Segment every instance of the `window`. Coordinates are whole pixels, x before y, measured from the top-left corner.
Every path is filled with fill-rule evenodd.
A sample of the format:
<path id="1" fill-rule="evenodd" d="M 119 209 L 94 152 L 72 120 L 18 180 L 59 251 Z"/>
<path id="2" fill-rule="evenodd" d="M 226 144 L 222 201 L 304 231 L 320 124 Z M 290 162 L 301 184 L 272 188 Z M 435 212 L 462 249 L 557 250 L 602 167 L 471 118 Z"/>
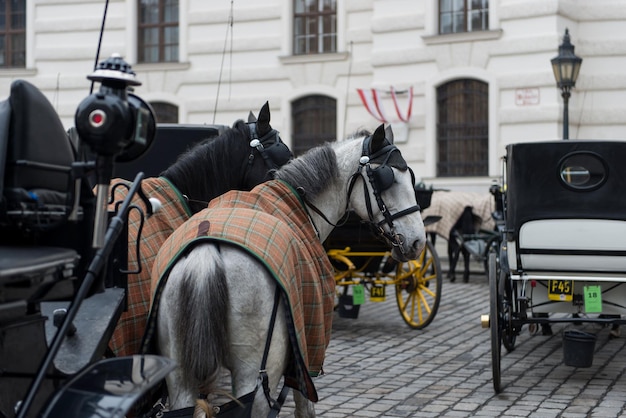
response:
<path id="1" fill-rule="evenodd" d="M 440 34 L 480 31 L 489 29 L 488 18 L 489 9 L 488 4 L 489 0 L 439 0 L 439 30 Z"/>
<path id="2" fill-rule="evenodd" d="M 157 124 L 158 123 L 178 123 L 178 106 L 165 102 L 151 102 L 150 104 L 154 111 Z"/>
<path id="3" fill-rule="evenodd" d="M 294 0 L 294 55 L 330 53 L 336 52 L 337 36 L 336 0 Z"/>
<path id="4" fill-rule="evenodd" d="M 174 62 L 178 62 L 179 40 L 179 0 L 139 0 L 138 45 L 138 62 L 143 63 Z"/>
<path id="5" fill-rule="evenodd" d="M 488 85 L 480 81 L 471 79 L 454 80 L 441 86 L 437 90 L 437 111 L 438 115 L 437 126 L 437 176 L 459 177 L 464 176 L 488 176 Z"/>
<path id="6" fill-rule="evenodd" d="M 292 102 L 292 132 L 293 130 L 292 152 L 297 156 L 302 154 L 309 149 L 328 141 L 336 140 L 336 121 L 337 117 L 336 104 L 336 100 L 328 96 L 316 95 L 312 95 L 304 97 Z"/>
<path id="7" fill-rule="evenodd" d="M 0 67 L 5 68 L 10 68 L 25 67 L 26 63 L 26 23 L 26 0 L 0 0 Z"/>

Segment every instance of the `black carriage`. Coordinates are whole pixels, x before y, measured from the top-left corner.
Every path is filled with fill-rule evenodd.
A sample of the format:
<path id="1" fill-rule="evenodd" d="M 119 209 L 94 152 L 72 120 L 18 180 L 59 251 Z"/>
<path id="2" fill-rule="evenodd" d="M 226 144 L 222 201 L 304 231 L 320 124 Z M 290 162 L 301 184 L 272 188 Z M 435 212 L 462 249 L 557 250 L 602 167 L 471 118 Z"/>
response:
<path id="1" fill-rule="evenodd" d="M 115 160 L 130 162 L 148 150 L 155 134 L 155 120 L 150 107 L 137 96 L 125 92 L 132 78 L 119 57 L 111 57 L 90 77 L 102 83 L 101 89 L 83 101 L 76 114 L 77 128 L 84 122 L 84 127 L 66 132 L 52 105 L 36 87 L 23 80 L 13 81 L 9 98 L 0 104 L 0 417 L 122 416 L 149 390 L 159 383 L 174 366 L 170 360 L 154 355 L 139 355 L 105 360 L 107 344 L 126 301 L 125 260 L 128 249 L 125 226 L 131 199 L 141 193 L 142 173 L 137 174 L 129 188 L 128 198 L 112 213 L 107 213 L 108 186 Z"/>
<path id="2" fill-rule="evenodd" d="M 324 244 L 329 258 L 335 270 L 335 279 L 338 290 L 338 302 L 337 307 L 340 317 L 357 318 L 361 304 L 366 301 L 365 292 L 369 292 L 369 301 L 380 302 L 386 300 L 386 288 L 390 285 L 394 286 L 397 305 L 402 318 L 408 326 L 414 329 L 423 329 L 431 323 L 437 312 L 441 298 L 442 280 L 440 261 L 434 245 L 431 241 L 427 240 L 425 249 L 418 259 L 400 263 L 392 259 L 390 249 L 367 224 L 360 220 L 357 215 L 350 213 L 345 223 L 335 228 Z M 422 210 L 429 206 L 433 190 L 420 183 L 416 187 L 417 200 Z M 425 224 L 436 222 L 441 218 L 431 216 L 423 220 Z"/>
<path id="3" fill-rule="evenodd" d="M 526 324 L 532 332 L 541 326 L 548 334 L 553 324 L 565 324 L 563 335 L 564 359 L 566 364 L 577 367 L 590 367 L 593 354 L 594 333 L 578 329 L 568 329 L 570 324 L 598 324 L 616 326 L 625 322 L 622 317 L 626 312 L 626 201 L 624 197 L 626 178 L 623 162 L 626 157 L 626 142 L 599 140 L 571 140 L 511 144 L 506 149 L 503 189 L 504 225 L 501 249 L 489 253 L 488 270 L 490 293 L 490 313 L 482 317 L 482 326 L 490 328 L 494 390 L 501 392 L 501 344 L 510 352 L 515 348 L 516 338 Z M 575 353 L 570 349 L 576 344 Z"/>

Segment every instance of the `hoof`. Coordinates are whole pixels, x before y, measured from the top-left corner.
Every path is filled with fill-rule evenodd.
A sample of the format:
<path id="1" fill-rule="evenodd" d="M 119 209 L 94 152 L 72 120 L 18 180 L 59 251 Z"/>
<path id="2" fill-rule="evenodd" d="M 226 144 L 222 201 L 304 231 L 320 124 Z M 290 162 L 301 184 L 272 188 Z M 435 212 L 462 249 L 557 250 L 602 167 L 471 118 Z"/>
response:
<path id="1" fill-rule="evenodd" d="M 550 336 L 554 334 L 553 333 L 551 326 L 546 324 L 544 324 L 541 326 L 542 330 L 542 335 L 546 336 Z"/>

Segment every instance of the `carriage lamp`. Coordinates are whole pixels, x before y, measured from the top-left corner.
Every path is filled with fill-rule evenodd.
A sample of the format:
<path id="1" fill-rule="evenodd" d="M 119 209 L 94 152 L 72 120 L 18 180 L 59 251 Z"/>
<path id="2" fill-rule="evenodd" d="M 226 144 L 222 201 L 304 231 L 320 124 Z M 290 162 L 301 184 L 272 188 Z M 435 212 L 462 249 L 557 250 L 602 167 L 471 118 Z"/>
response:
<path id="1" fill-rule="evenodd" d="M 575 55 L 574 51 L 574 47 L 571 43 L 568 29 L 566 28 L 562 43 L 559 47 L 557 56 L 551 60 L 552 67 L 557 84 L 557 87 L 561 89 L 564 104 L 563 123 L 563 140 L 569 139 L 569 125 L 568 104 L 571 94 L 571 90 L 575 85 L 583 59 Z"/>

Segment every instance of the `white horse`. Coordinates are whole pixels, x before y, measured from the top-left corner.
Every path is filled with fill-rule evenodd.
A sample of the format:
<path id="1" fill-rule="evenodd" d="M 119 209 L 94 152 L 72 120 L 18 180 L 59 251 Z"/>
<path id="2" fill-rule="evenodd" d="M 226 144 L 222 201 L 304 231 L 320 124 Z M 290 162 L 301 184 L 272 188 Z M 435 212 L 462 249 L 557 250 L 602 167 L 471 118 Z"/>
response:
<path id="1" fill-rule="evenodd" d="M 275 179 L 256 188 L 251 192 L 231 192 L 217 199 L 205 210 L 195 215 L 163 245 L 155 263 L 152 279 L 163 278 L 156 287 L 154 311 L 157 318 L 157 340 L 160 353 L 175 360 L 179 367 L 167 377 L 170 411 L 191 407 L 197 402 L 198 393 L 209 394 L 214 391 L 217 379 L 224 368 L 231 372 L 233 396 L 239 398 L 248 393 L 248 412 L 242 407 L 240 416 L 264 417 L 277 415 L 282 399 L 274 401 L 281 377 L 294 368 L 294 359 L 298 358 L 288 327 L 294 322 L 287 296 L 278 297 L 276 275 L 293 268 L 289 262 L 278 261 L 280 272 L 273 271 L 269 264 L 239 245 L 232 245 L 231 240 L 199 240 L 182 250 L 175 237 L 189 231 L 196 238 L 215 226 L 222 204 L 236 206 L 233 201 L 244 200 L 259 189 L 265 193 L 276 185 L 281 190 L 265 200 L 294 200 L 305 217 L 293 222 L 289 219 L 276 221 L 265 206 L 256 211 L 246 206 L 243 215 L 229 218 L 224 227 L 229 229 L 241 218 L 252 217 L 260 219 L 252 223 L 258 227 L 245 226 L 246 235 L 271 235 L 293 229 L 297 234 L 308 234 L 319 248 L 312 262 L 326 269 L 319 277 L 327 282 L 310 286 L 325 297 L 323 317 L 331 322 L 334 299 L 334 281 L 332 269 L 321 244 L 350 208 L 363 219 L 376 225 L 382 236 L 393 246 L 392 255 L 396 260 L 405 261 L 418 258 L 425 245 L 425 232 L 414 190 L 414 175 L 393 143 L 392 133 L 382 125 L 371 135 L 363 131 L 355 137 L 317 147 L 275 171 Z M 304 387 L 295 385 L 296 417 L 315 417 L 313 402 L 318 399 L 314 386 Z M 210 402 L 210 398 L 199 401 L 194 414 L 212 416 L 216 409 Z M 330 333 L 321 332 L 318 343 L 325 349 L 329 343 Z M 274 324 L 270 325 L 275 298 L 278 304 Z M 320 366 L 310 372 L 314 374 L 322 371 Z M 266 374 L 260 371 L 264 359 Z M 265 386 L 258 383 L 267 377 Z M 310 351 L 302 357 L 306 362 Z M 270 349 L 264 352 L 267 341 Z M 286 258 L 291 250 L 284 250 Z M 289 242 L 299 239 L 294 236 Z"/>

